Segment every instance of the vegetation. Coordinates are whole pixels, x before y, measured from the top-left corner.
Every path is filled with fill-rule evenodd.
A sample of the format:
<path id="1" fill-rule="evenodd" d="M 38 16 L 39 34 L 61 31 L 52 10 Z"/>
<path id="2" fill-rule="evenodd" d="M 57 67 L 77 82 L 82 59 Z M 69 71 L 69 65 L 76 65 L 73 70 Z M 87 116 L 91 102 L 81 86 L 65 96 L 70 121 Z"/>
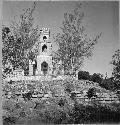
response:
<path id="1" fill-rule="evenodd" d="M 92 75 L 90 75 L 88 71 L 79 71 L 78 74 L 78 79 L 80 80 L 84 79 L 82 80 L 88 80 L 99 83 L 100 85 L 103 80 L 103 75 L 99 73 L 95 73 Z"/>
<path id="2" fill-rule="evenodd" d="M 12 67 L 10 67 L 10 62 L 8 62 L 9 58 L 10 60 L 12 55 L 14 56 L 15 52 L 13 51 L 14 37 L 10 35 L 10 31 L 11 32 L 9 28 L 7 27 L 3 27 L 2 32 L 2 41 L 3 45 L 2 50 L 2 63 L 4 72 L 2 73 L 8 74 L 12 71 Z M 11 63 L 13 63 L 12 60 Z"/>
<path id="3" fill-rule="evenodd" d="M 95 98 L 96 96 L 96 92 L 95 88 L 89 88 L 88 93 L 87 91 L 87 96 L 89 99 L 94 96 Z"/>
<path id="4" fill-rule="evenodd" d="M 90 80 L 94 82 L 96 82 L 100 84 L 101 83 L 103 79 L 103 75 L 102 75 L 99 73 L 95 73 L 91 76 Z"/>
<path id="5" fill-rule="evenodd" d="M 33 26 L 33 22 L 34 18 L 33 17 L 33 13 L 35 10 L 36 3 L 34 1 L 34 3 L 33 7 L 25 10 L 23 12 L 20 16 L 19 22 L 16 21 L 16 19 L 12 22 L 11 27 L 12 28 L 6 27 L 4 26 L 2 30 L 2 41 L 3 45 L 2 50 L 2 59 L 3 69 L 6 70 L 6 66 L 9 70 L 8 63 L 12 66 L 13 70 L 16 68 L 21 68 L 25 70 L 29 69 L 28 68 L 28 61 L 29 59 L 33 60 L 35 57 L 37 53 L 36 51 L 32 49 L 33 45 L 35 45 L 36 42 L 39 36 L 38 29 L 38 27 L 34 28 Z"/>
<path id="6" fill-rule="evenodd" d="M 118 48 L 117 52 L 116 50 L 113 56 L 112 55 L 112 59 L 111 63 L 113 66 L 113 73 L 112 74 L 114 79 L 115 89 L 120 89 L 120 51 Z"/>
<path id="7" fill-rule="evenodd" d="M 102 81 L 100 84 L 101 86 L 109 90 L 116 91 L 114 90 L 119 90 L 120 88 L 120 51 L 118 48 L 117 52 L 116 50 L 113 56 L 112 55 L 112 59 L 111 63 L 113 66 L 113 68 L 112 77 L 108 78 L 106 78 L 103 80 Z"/>
<path id="8" fill-rule="evenodd" d="M 111 78 L 107 78 L 103 79 L 101 83 L 100 82 L 100 86 L 108 90 L 110 90 L 114 91 L 115 89 L 114 90 L 115 86 L 114 81 L 112 76 Z"/>
<path id="9" fill-rule="evenodd" d="M 78 79 L 81 80 L 81 79 L 86 80 L 90 80 L 90 77 L 89 72 L 85 71 L 79 71 L 78 74 Z"/>
<path id="10" fill-rule="evenodd" d="M 97 101 L 93 101 L 90 99 L 88 103 L 83 102 L 85 101 L 79 101 L 74 95 L 74 99 L 71 95 L 71 92 L 83 86 L 86 87 L 85 85 L 81 85 L 83 81 L 78 81 L 68 79 L 64 80 L 58 80 L 47 82 L 33 81 L 32 83 L 34 87 L 29 87 L 28 85 L 28 89 L 30 90 L 35 87 L 36 83 L 38 86 L 38 90 L 43 88 L 43 95 L 44 95 L 50 91 L 53 93 L 55 92 L 55 94 L 53 94 L 47 98 L 43 97 L 41 99 L 31 100 L 33 99 L 27 100 L 14 101 L 19 97 L 17 96 L 14 98 L 12 97 L 9 99 L 4 98 L 3 105 L 3 117 L 4 125 L 13 124 L 18 124 L 22 122 L 23 122 L 23 124 L 27 121 L 26 125 L 27 124 L 31 125 L 32 123 L 37 122 L 39 122 L 36 124 L 44 124 L 48 123 L 55 124 L 69 124 L 98 123 L 119 123 L 120 121 L 120 108 L 119 104 L 115 103 L 107 104 L 103 104 Z M 87 95 L 91 98 L 91 97 L 95 95 L 93 88 L 88 87 L 90 88 L 86 94 Z M 13 94 L 15 92 L 12 86 L 10 90 Z M 4 86 L 5 90 L 3 91 L 8 91 L 8 86 Z M 18 85 L 23 84 L 24 87 L 24 81 L 21 81 Z M 69 88 L 70 90 L 69 83 L 72 88 L 70 91 Z M 62 93 L 62 97 L 61 94 L 60 94 L 63 89 Z M 22 85 L 20 88 L 22 89 Z M 18 92 L 17 87 L 16 90 Z M 31 83 L 31 81 L 28 82 Z M 102 92 L 102 87 L 101 90 Z"/>
<path id="11" fill-rule="evenodd" d="M 81 65 L 82 65 L 85 58 L 88 58 L 92 56 L 92 51 L 94 47 L 94 46 L 97 42 L 100 37 L 101 34 L 96 36 L 96 37 L 92 39 L 88 38 L 87 34 L 85 32 L 85 28 L 82 24 L 83 19 L 84 17 L 84 13 L 80 11 L 81 9 L 81 5 L 79 5 L 74 9 L 73 13 L 65 13 L 64 15 L 64 19 L 62 27 L 61 26 L 62 33 L 58 33 L 55 39 L 56 44 L 57 42 L 58 48 L 57 52 L 55 52 L 55 57 L 53 57 L 57 60 L 61 60 L 62 62 L 61 67 L 63 67 L 65 72 L 65 74 L 74 74 L 75 76 L 76 71 L 80 69 Z"/>
<path id="12" fill-rule="evenodd" d="M 78 124 L 86 124 L 90 123 L 88 124 L 105 123 L 119 123 L 120 121 L 120 117 L 118 116 L 120 113 L 118 110 L 117 112 L 109 108 L 105 105 L 105 106 L 93 104 L 92 106 L 75 105 L 74 110 L 73 108 L 74 113 L 72 115 L 72 119 L 71 123 Z"/>

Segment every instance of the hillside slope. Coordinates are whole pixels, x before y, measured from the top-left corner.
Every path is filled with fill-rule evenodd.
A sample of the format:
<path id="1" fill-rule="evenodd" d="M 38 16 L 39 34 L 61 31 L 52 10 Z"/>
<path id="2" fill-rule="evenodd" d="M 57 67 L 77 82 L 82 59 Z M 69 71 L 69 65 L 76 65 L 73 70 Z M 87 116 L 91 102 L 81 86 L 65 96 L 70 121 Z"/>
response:
<path id="1" fill-rule="evenodd" d="M 23 122 L 23 124 L 27 121 L 26 125 L 31 125 L 31 123 L 36 122 L 43 124 L 44 123 L 48 123 L 55 124 L 59 123 L 63 124 L 68 123 L 68 124 L 79 123 L 103 123 L 105 122 L 110 123 L 110 121 L 117 123 L 120 121 L 120 109 L 119 104 L 117 104 L 118 99 L 117 96 L 113 93 L 102 88 L 96 83 L 89 81 L 80 80 L 80 81 L 73 78 L 68 78 L 63 80 L 41 81 L 22 81 L 14 82 L 11 84 L 5 83 L 3 86 L 3 117 L 4 125 L 8 125 L 10 123 L 17 123 L 22 125 Z M 35 94 L 34 95 L 35 98 L 31 98 L 30 100 L 24 100 L 21 96 L 17 96 L 21 93 L 26 93 L 34 90 Z M 97 96 L 93 99 L 87 97 L 87 93 L 89 89 L 90 88 L 94 88 L 96 91 Z M 99 97 L 103 97 L 108 98 L 106 100 L 102 101 L 101 102 Z M 116 97 L 113 101 L 107 101 L 111 99 L 112 98 L 109 97 Z M 113 102 L 114 103 L 119 107 L 117 108 L 116 106 L 112 106 Z M 7 97 L 10 96 L 9 98 Z"/>

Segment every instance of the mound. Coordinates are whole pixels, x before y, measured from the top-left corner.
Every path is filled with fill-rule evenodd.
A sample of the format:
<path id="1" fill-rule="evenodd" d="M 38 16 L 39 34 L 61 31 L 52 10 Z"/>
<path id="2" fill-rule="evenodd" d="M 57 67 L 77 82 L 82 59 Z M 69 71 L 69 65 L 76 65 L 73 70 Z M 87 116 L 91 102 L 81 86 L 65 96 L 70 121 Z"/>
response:
<path id="1" fill-rule="evenodd" d="M 19 122 L 29 120 L 37 121 L 40 123 L 52 123 L 50 124 L 56 123 L 54 124 L 63 123 L 87 123 L 96 122 L 95 118 L 96 120 L 101 122 L 103 118 L 102 119 L 103 112 L 104 110 L 104 114 L 109 115 L 112 111 L 117 117 L 119 113 L 118 109 L 111 105 L 106 105 L 106 103 L 110 102 L 110 103 L 118 101 L 117 97 L 116 96 L 115 94 L 100 87 L 98 83 L 96 83 L 89 81 L 81 80 L 77 80 L 74 78 L 67 78 L 63 80 L 62 79 L 58 80 L 57 79 L 50 81 L 18 81 L 14 82 L 11 84 L 7 83 L 3 85 L 3 101 L 3 121 L 5 121 L 7 125 L 9 121 L 10 122 Z M 34 98 L 31 98 L 31 100 L 22 100 L 18 98 L 22 98 L 20 93 L 26 93 L 24 92 L 34 91 L 37 96 L 34 95 Z M 94 88 L 96 96 L 93 101 L 93 98 L 88 98 L 90 88 Z M 114 98 L 114 100 L 109 100 L 111 99 L 110 97 L 116 97 L 116 99 Z M 101 117 L 97 117 L 96 114 L 99 116 L 99 112 L 100 114 L 101 112 Z M 11 96 L 8 100 L 7 94 Z M 92 118 L 91 120 L 93 114 L 94 116 L 94 121 Z M 107 119 L 109 122 L 109 119 L 113 116 L 111 116 Z M 101 110 L 98 110 L 102 108 L 102 113 Z M 104 121 L 106 121 L 107 120 L 105 118 Z M 113 122 L 115 119 L 114 117 Z M 118 114 L 115 113 L 118 112 Z M 103 99 L 102 101 L 100 100 Z"/>
<path id="2" fill-rule="evenodd" d="M 106 101 L 107 102 L 115 101 L 117 102 L 119 100 L 117 96 L 114 92 L 109 91 L 104 88 L 100 87 L 98 83 L 95 83 L 91 81 L 85 80 L 76 80 L 75 78 L 71 77 L 65 77 L 67 78 L 57 80 L 57 79 L 49 81 L 36 81 L 31 80 L 27 81 L 18 81 L 14 82 L 11 84 L 6 83 L 3 87 L 4 95 L 7 93 L 11 92 L 15 94 L 15 93 L 22 92 L 20 93 L 31 91 L 35 91 L 38 95 L 42 94 L 43 99 L 44 98 L 53 97 L 63 97 L 69 95 L 74 92 L 76 96 L 76 97 L 83 98 L 87 98 L 88 92 L 91 88 L 94 90 L 94 94 L 95 94 L 97 98 L 98 96 L 97 100 L 98 99 L 102 102 Z"/>

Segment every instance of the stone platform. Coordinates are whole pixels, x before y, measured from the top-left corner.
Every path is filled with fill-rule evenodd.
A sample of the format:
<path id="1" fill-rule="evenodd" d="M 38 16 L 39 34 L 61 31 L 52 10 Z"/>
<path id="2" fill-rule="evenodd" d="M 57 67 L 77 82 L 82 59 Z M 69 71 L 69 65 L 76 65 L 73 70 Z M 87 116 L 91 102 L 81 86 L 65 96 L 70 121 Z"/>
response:
<path id="1" fill-rule="evenodd" d="M 45 81 L 58 80 L 63 80 L 67 78 L 69 76 L 61 75 L 56 77 L 49 75 L 45 75 L 47 76 L 18 76 L 12 77 L 8 77 L 5 79 L 4 80 L 9 82 L 10 80 L 15 81 L 28 81 L 30 80 L 33 81 L 31 80 L 36 81 Z"/>

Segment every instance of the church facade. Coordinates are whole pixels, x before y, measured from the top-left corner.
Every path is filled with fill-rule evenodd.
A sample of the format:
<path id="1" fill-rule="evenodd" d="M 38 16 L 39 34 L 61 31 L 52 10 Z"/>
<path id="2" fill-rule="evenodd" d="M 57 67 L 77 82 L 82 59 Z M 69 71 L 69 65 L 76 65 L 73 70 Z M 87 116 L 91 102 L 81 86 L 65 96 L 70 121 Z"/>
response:
<path id="1" fill-rule="evenodd" d="M 34 62 L 29 61 L 29 73 L 30 77 L 32 75 L 52 75 L 53 71 L 52 56 L 52 42 L 50 40 L 50 29 L 46 28 L 42 28 L 40 31 L 40 36 L 38 42 L 38 54 L 35 61 L 32 61 Z M 36 68 L 35 66 L 36 64 Z"/>

